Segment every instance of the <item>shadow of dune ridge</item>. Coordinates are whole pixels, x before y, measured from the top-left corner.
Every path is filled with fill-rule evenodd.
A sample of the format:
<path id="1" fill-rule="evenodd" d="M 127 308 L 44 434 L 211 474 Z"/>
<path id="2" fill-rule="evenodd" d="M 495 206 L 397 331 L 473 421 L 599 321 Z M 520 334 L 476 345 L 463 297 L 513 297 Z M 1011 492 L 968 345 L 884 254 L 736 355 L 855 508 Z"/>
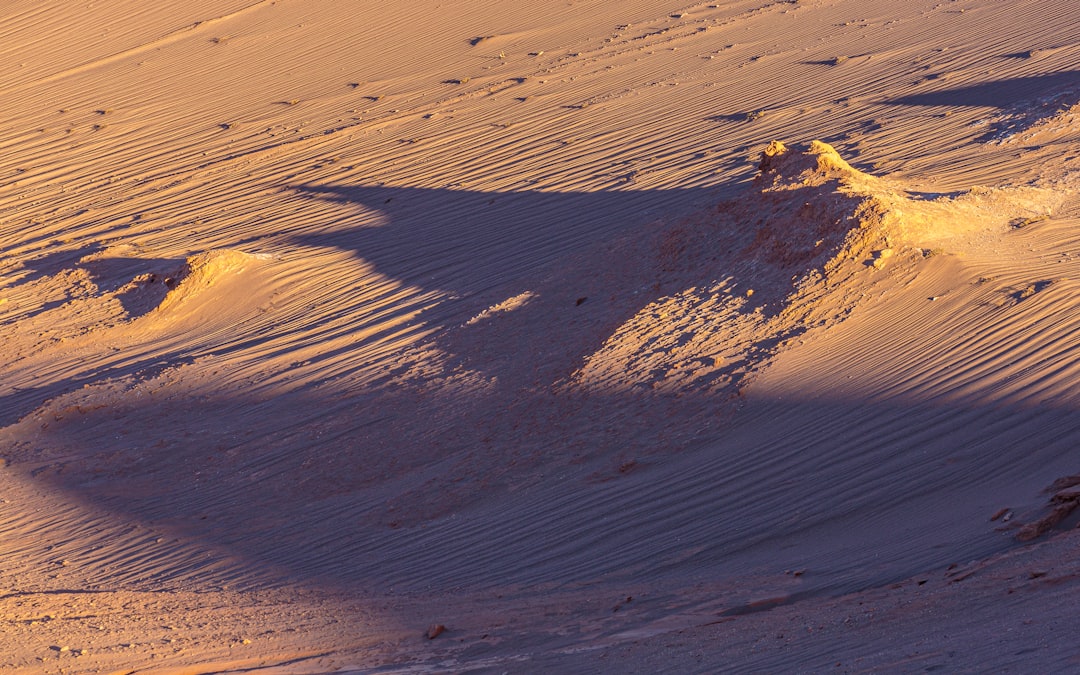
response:
<path id="1" fill-rule="evenodd" d="M 651 191 L 568 192 L 477 192 L 464 190 L 355 185 L 299 185 L 292 188 L 315 199 L 328 200 L 369 212 L 383 214 L 389 223 L 374 226 L 358 216 L 341 222 L 334 231 L 297 236 L 295 242 L 313 246 L 330 246 L 352 250 L 388 276 L 426 288 L 433 287 L 463 295 L 477 293 L 537 271 L 561 258 L 634 232 L 644 223 L 670 220 L 717 202 L 722 190 L 701 188 Z"/>
<path id="2" fill-rule="evenodd" d="M 401 394 L 342 400 L 299 394 L 259 402 L 233 397 L 213 401 L 165 400 L 72 412 L 43 431 L 49 450 L 23 450 L 13 463 L 75 498 L 247 561 L 229 584 L 309 582 L 376 593 L 438 592 L 547 585 L 558 588 L 676 582 L 705 575 L 727 578 L 805 568 L 799 591 L 813 595 L 852 592 L 1014 547 L 1011 530 L 997 531 L 989 516 L 1005 505 L 1017 512 L 1015 527 L 1036 517 L 1044 499 L 1039 492 L 1055 478 L 1075 470 L 1074 448 L 1080 439 L 1080 418 L 1074 409 L 827 400 L 750 398 L 738 416 L 675 453 L 657 453 L 622 434 L 621 443 L 634 449 L 637 460 L 628 464 L 610 451 L 575 457 L 554 446 L 532 458 L 508 435 L 496 447 L 462 437 L 430 445 L 434 430 L 408 432 L 436 407 L 450 409 L 462 404 L 455 400 L 421 400 Z M 150 568 L 144 574 L 159 581 L 198 570 Z M 629 402 L 613 395 L 601 407 L 616 410 Z M 730 608 L 748 600 L 737 595 L 716 600 Z M 93 552 L 66 553 L 73 566 Z M 111 574 L 138 577 L 120 564 Z M 105 444 L 86 443 L 88 438 L 119 439 Z"/>
<path id="3" fill-rule="evenodd" d="M 102 250 L 103 246 L 98 244 L 72 249 L 64 249 L 38 256 L 22 264 L 22 269 L 28 270 L 28 273 L 19 279 L 19 284 L 28 283 L 42 278 L 51 276 L 77 265 L 82 258 Z"/>
<path id="4" fill-rule="evenodd" d="M 1080 71 L 1067 71 L 1050 74 L 999 80 L 961 87 L 905 96 L 884 101 L 887 104 L 921 106 L 975 106 L 1005 109 L 1022 102 L 1060 93 L 1063 90 L 1080 87 Z"/>

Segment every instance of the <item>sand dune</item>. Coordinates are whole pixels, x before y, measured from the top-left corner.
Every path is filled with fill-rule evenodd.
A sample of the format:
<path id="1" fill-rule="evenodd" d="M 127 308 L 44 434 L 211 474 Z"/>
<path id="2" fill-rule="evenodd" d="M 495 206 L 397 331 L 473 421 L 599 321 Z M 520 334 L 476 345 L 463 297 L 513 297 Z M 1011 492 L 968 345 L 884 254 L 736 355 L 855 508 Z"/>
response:
<path id="1" fill-rule="evenodd" d="M 0 111 L 0 557 L 0 671 L 16 673 L 405 672 L 1064 671 L 1076 668 L 1077 520 L 1080 425 L 1080 155 L 1080 38 L 1072 2 L 781 0 L 395 4 L 203 0 L 167 8 L 123 0 L 100 4 L 11 2 L 0 48 L 9 61 Z"/>

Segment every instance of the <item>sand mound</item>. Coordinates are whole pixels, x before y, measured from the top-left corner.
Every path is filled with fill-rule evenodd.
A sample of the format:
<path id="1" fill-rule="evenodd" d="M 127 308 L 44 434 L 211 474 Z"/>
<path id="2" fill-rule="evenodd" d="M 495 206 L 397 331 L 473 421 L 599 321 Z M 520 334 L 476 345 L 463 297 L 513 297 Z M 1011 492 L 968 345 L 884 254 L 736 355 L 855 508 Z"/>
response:
<path id="1" fill-rule="evenodd" d="M 151 257 L 137 246 L 115 245 L 80 256 L 78 252 L 64 252 L 31 262 L 7 295 L 15 301 L 1 303 L 10 309 L 0 320 L 19 329 L 0 336 L 0 345 L 8 352 L 12 366 L 9 372 L 11 391 L 26 392 L 25 401 L 9 404 L 7 419 L 13 420 L 27 411 L 33 402 L 52 397 L 88 383 L 148 374 L 147 348 L 169 349 L 172 354 L 196 353 L 211 344 L 220 348 L 231 343 L 231 330 L 258 313 L 258 305 L 265 301 L 270 280 L 256 271 L 263 257 L 229 249 L 217 249 L 189 257 L 185 262 L 166 257 Z M 104 355 L 106 366 L 97 365 L 88 355 Z M 29 301 L 35 296 L 49 298 L 45 303 Z"/>
<path id="2" fill-rule="evenodd" d="M 187 303 L 219 284 L 242 272 L 260 259 L 256 256 L 230 249 L 218 249 L 209 251 L 188 257 L 183 267 L 178 270 L 175 275 L 164 281 L 171 289 L 156 310 L 159 315 L 177 311 L 183 303 Z"/>
<path id="3" fill-rule="evenodd" d="M 886 192 L 881 180 L 852 168 L 831 146 L 819 141 L 793 148 L 775 140 L 762 151 L 757 178 L 739 198 L 722 204 L 708 220 L 680 223 L 660 235 L 653 247 L 660 271 L 676 275 L 676 293 L 656 299 L 619 327 L 574 375 L 575 384 L 593 390 L 605 388 L 651 390 L 673 393 L 697 390 L 738 394 L 780 345 L 813 324 L 836 318 L 834 303 L 825 317 L 811 317 L 810 311 L 827 291 L 838 291 L 838 282 L 866 269 L 890 247 L 884 215 L 888 210 L 875 195 Z"/>
<path id="4" fill-rule="evenodd" d="M 773 140 L 764 150 L 758 167 L 760 172 L 755 181 L 758 186 L 774 188 L 783 187 L 790 188 L 821 185 L 830 180 L 859 181 L 874 181 L 873 177 L 855 169 L 843 159 L 833 147 L 816 139 L 803 149 L 790 149 L 782 142 Z"/>
<path id="5" fill-rule="evenodd" d="M 790 148 L 775 140 L 764 150 L 754 188 L 760 189 L 743 198 L 738 206 L 743 217 L 763 213 L 749 222 L 764 225 L 757 242 L 766 248 L 773 247 L 772 257 L 782 263 L 805 261 L 826 248 L 830 237 L 843 236 L 840 248 L 829 251 L 832 258 L 824 269 L 837 268 L 843 259 L 871 255 L 870 264 L 881 257 L 870 248 L 878 243 L 890 247 L 928 248 L 946 241 L 958 241 L 974 232 L 1001 232 L 1019 220 L 1047 218 L 1064 197 L 1059 192 L 1029 187 L 1001 188 L 974 187 L 966 192 L 950 195 L 915 192 L 896 180 L 876 177 L 853 168 L 828 144 L 815 140 L 805 147 Z"/>
<path id="6" fill-rule="evenodd" d="M 684 289 L 656 299 L 619 327 L 573 376 L 574 383 L 587 389 L 654 390 L 673 393 L 697 390 L 741 392 L 777 351 L 809 330 L 829 326 L 851 314 L 876 280 L 875 274 L 896 262 L 910 270 L 925 258 L 942 253 L 958 253 L 1021 224 L 1046 217 L 1061 200 L 1060 194 L 1034 188 L 976 189 L 954 196 L 925 195 L 908 191 L 900 182 L 867 174 L 849 165 L 832 146 L 820 141 L 790 146 L 774 140 L 763 151 L 752 186 L 736 199 L 719 206 L 718 223 L 684 223 L 671 228 L 658 239 L 655 252 L 662 270 L 678 272 Z"/>
<path id="7" fill-rule="evenodd" d="M 25 332 L 38 331 L 56 341 L 68 340 L 92 332 L 124 325 L 153 313 L 159 316 L 174 312 L 183 304 L 218 284 L 240 273 L 257 261 L 259 257 L 228 249 L 213 250 L 189 257 L 186 261 L 152 257 L 138 247 L 129 245 L 114 245 L 87 253 L 63 251 L 38 258 L 27 263 L 9 289 L 3 304 L 7 313 L 3 320 L 18 321 Z M 29 299 L 36 295 L 48 298 L 47 304 L 36 304 Z"/>
<path id="8" fill-rule="evenodd" d="M 873 243 L 887 247 L 889 231 L 885 214 L 890 210 L 887 202 L 889 191 L 880 179 L 852 168 L 829 144 L 814 140 L 808 145 L 789 148 L 779 141 L 772 141 L 762 153 L 758 175 L 751 190 L 728 209 L 731 216 L 756 233 L 743 255 L 802 274 L 818 267 L 827 272 L 837 269 L 845 259 L 866 258 Z"/>

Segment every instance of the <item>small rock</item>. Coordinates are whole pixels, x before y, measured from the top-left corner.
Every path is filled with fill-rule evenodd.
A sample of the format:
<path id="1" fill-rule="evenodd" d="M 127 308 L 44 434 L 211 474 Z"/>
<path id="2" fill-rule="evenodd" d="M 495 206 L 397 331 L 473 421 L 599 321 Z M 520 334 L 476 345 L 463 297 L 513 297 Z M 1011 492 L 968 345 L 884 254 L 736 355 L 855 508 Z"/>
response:
<path id="1" fill-rule="evenodd" d="M 426 630 L 425 637 L 428 639 L 434 639 L 446 631 L 446 627 L 442 624 L 433 624 Z"/>

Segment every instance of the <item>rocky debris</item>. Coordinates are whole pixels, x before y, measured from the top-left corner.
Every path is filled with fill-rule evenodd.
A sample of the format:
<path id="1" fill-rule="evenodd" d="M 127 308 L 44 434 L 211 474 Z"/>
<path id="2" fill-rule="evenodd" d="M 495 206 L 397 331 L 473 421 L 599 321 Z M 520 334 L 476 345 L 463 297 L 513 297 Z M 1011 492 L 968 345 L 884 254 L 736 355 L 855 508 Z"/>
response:
<path id="1" fill-rule="evenodd" d="M 1018 530 L 1015 536 L 1017 540 L 1024 542 L 1033 540 L 1043 535 L 1061 523 L 1073 513 L 1080 505 L 1080 474 L 1058 478 L 1046 491 L 1051 494 L 1049 502 L 1050 512 L 1039 520 L 1025 525 Z"/>

